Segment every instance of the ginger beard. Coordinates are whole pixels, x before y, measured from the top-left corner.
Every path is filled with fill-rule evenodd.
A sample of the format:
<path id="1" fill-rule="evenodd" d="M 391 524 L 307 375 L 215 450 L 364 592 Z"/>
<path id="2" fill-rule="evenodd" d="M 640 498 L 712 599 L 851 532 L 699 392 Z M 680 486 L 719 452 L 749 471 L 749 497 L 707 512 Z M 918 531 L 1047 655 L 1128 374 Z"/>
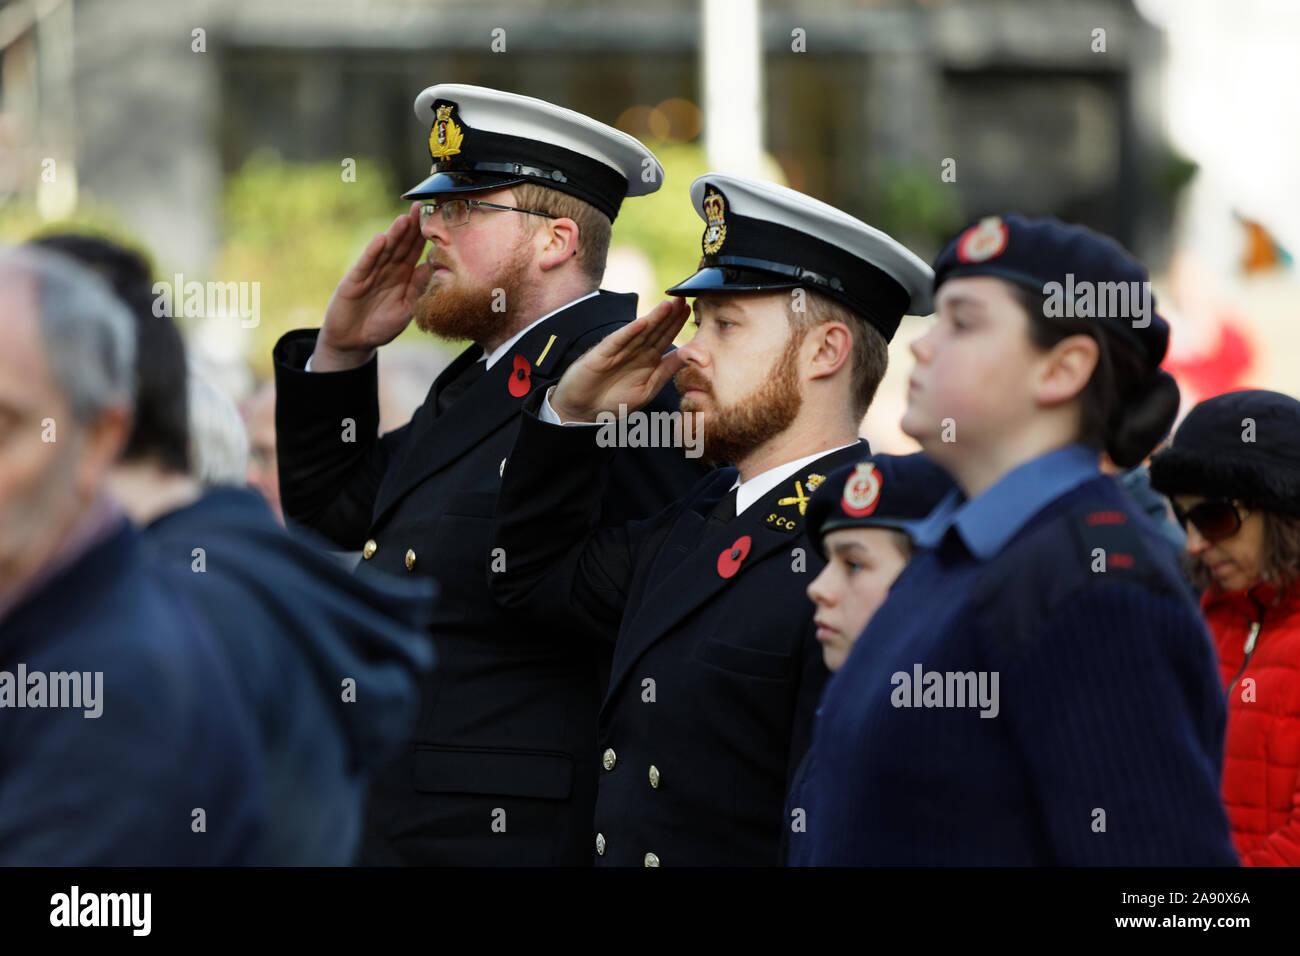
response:
<path id="1" fill-rule="evenodd" d="M 694 388 L 704 392 L 707 398 L 684 399 L 679 406 L 684 414 L 705 415 L 696 421 L 696 433 L 703 437 L 702 461 L 709 465 L 734 464 L 788 428 L 797 416 L 802 406 L 802 394 L 799 387 L 798 362 L 801 346 L 807 330 L 792 332 L 784 352 L 762 384 L 736 402 L 725 406 L 719 405 L 714 398 L 710 385 L 699 370 L 689 365 L 680 370 L 673 379 L 679 395 Z"/>
<path id="2" fill-rule="evenodd" d="M 521 236 L 508 261 L 504 262 L 495 277 L 480 284 L 472 284 L 462 276 L 454 272 L 433 276 L 413 307 L 414 322 L 419 329 L 446 340 L 483 342 L 501 334 L 512 315 L 518 314 L 525 301 L 524 289 L 530 263 L 526 247 L 526 236 Z M 436 265 L 450 266 L 432 253 L 428 261 Z"/>

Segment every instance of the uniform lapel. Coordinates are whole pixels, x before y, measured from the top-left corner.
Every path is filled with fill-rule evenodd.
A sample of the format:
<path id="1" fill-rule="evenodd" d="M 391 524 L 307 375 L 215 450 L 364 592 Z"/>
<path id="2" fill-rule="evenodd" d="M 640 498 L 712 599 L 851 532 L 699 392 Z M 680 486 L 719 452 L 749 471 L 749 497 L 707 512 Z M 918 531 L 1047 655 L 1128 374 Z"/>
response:
<path id="1" fill-rule="evenodd" d="M 727 589 L 744 586 L 747 572 L 773 553 L 807 545 L 801 537 L 807 500 L 810 496 L 809 475 L 821 478 L 836 468 L 870 455 L 866 441 L 854 445 L 823 456 L 776 486 L 729 523 L 708 533 L 704 513 L 693 508 L 681 514 L 653 569 L 655 581 L 648 588 L 634 623 L 618 636 L 608 693 L 612 696 L 620 680 L 652 645 L 675 629 L 690 614 Z M 730 488 L 730 480 L 709 486 L 712 507 Z M 723 556 L 732 557 L 738 549 L 744 554 L 733 574 L 726 576 L 719 569 L 731 569 Z M 745 537 L 749 539 L 748 553 L 744 553 Z"/>
<path id="2" fill-rule="evenodd" d="M 519 413 L 520 405 L 532 388 L 553 383 L 566 366 L 562 360 L 575 340 L 604 325 L 623 324 L 635 318 L 636 296 L 602 292 L 553 315 L 524 335 L 441 416 L 436 411 L 438 393 L 482 353 L 477 345 L 465 351 L 439 376 L 414 421 L 401 459 L 385 477 L 375 501 L 374 524 L 380 524 L 396 504 L 415 486 L 453 463 Z"/>

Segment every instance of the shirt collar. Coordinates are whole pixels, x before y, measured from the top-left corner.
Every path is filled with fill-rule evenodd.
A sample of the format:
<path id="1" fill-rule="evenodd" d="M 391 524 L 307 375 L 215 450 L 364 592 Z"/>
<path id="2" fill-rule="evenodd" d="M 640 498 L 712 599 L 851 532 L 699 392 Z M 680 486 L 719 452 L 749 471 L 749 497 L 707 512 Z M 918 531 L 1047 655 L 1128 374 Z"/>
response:
<path id="1" fill-rule="evenodd" d="M 486 363 L 487 369 L 491 369 L 494 364 L 503 357 L 520 338 L 547 319 L 568 308 L 599 294 L 599 288 L 558 308 L 537 319 L 503 343 L 490 353 L 479 357 L 477 361 Z"/>
<path id="2" fill-rule="evenodd" d="M 1010 471 L 975 499 L 966 500 L 960 489 L 950 492 L 926 518 L 907 523 L 905 528 L 919 548 L 934 548 L 942 541 L 949 529 L 955 527 L 970 553 L 981 561 L 990 560 L 1045 505 L 1100 473 L 1098 451 L 1081 444 L 1072 444 L 1043 455 Z"/>
<path id="3" fill-rule="evenodd" d="M 861 442 L 857 442 L 823 451 L 773 467 L 743 482 L 738 479 L 733 483 L 732 490 L 737 489 L 736 514 L 741 514 L 748 507 L 787 479 L 821 458 Z"/>

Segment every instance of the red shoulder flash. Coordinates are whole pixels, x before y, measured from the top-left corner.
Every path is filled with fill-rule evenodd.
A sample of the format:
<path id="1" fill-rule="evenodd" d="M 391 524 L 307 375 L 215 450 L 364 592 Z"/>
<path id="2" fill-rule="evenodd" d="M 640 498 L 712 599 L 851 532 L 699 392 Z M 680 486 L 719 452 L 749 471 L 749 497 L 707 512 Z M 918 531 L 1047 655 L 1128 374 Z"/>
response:
<path id="1" fill-rule="evenodd" d="M 1089 526 L 1106 525 L 1118 525 L 1127 523 L 1127 518 L 1124 512 L 1120 511 L 1100 511 L 1089 513 L 1086 517 L 1086 523 Z"/>

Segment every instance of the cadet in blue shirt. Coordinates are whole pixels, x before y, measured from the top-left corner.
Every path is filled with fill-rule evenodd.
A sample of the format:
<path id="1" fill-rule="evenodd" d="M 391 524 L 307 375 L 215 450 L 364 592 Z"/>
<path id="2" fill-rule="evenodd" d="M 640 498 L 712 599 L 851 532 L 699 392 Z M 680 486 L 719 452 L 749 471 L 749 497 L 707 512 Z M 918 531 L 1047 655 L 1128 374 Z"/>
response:
<path id="1" fill-rule="evenodd" d="M 916 359 L 902 426 L 959 485 L 927 518 L 909 528 L 919 549 L 826 689 L 815 725 L 812 759 L 818 769 L 805 790 L 811 862 L 815 865 L 1234 864 L 1226 820 L 1218 795 L 1225 712 L 1208 634 L 1153 526 L 1098 463 L 1102 449 L 1123 469 L 1139 463 L 1166 434 L 1178 407 L 1178 387 L 1161 369 L 1169 327 L 1153 308 L 1145 270 L 1114 241 L 1077 226 L 1010 215 L 983 219 L 951 241 L 935 262 L 936 322 L 911 348 Z"/>

